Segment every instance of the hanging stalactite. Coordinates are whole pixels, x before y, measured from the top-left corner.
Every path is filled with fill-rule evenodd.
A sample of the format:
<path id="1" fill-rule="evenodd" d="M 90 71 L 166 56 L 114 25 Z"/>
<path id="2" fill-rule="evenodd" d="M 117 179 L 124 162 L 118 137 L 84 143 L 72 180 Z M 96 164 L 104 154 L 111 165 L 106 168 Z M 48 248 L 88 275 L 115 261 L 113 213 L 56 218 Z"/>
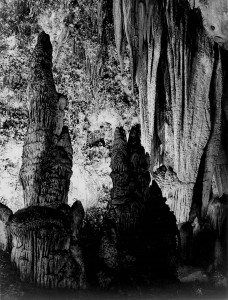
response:
<path id="1" fill-rule="evenodd" d="M 173 1 L 169 0 L 157 1 L 148 0 L 142 1 L 137 0 L 133 1 L 122 0 L 115 2 L 114 14 L 118 56 L 122 55 L 120 46 L 125 33 L 127 39 L 131 62 L 132 79 L 137 81 L 139 89 L 142 139 L 142 144 L 151 156 L 151 169 L 156 169 L 162 164 L 172 168 L 181 184 L 176 188 L 181 192 L 175 196 L 175 212 L 177 219 L 181 222 L 187 221 L 189 216 L 194 187 L 198 176 L 199 166 L 204 153 L 206 157 L 203 193 L 198 196 L 202 199 L 205 208 L 209 200 L 209 194 L 218 152 L 221 142 L 220 128 L 221 118 L 222 83 L 221 60 L 218 48 L 207 35 L 203 25 L 202 18 L 199 10 L 191 8 L 188 1 Z M 185 214 L 177 208 L 186 205 Z M 182 188 L 183 186 L 188 187 L 184 198 Z M 124 14 L 116 16 L 120 10 Z M 120 29 L 124 23 L 124 32 Z"/>

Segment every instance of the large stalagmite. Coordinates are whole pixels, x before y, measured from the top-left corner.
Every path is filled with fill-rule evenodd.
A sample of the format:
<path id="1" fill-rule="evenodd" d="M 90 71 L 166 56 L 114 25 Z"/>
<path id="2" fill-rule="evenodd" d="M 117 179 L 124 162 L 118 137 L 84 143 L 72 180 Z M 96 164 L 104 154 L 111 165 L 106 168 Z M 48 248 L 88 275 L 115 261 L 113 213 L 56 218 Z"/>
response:
<path id="1" fill-rule="evenodd" d="M 52 46 L 48 35 L 43 32 L 39 35 L 37 44 L 34 50 L 32 67 L 31 68 L 31 75 L 28 88 L 28 97 L 30 98 L 29 123 L 24 145 L 22 159 L 22 164 L 20 172 L 20 177 L 24 192 L 24 201 L 26 206 L 31 205 L 43 205 L 52 207 L 56 207 L 62 203 L 67 203 L 67 198 L 72 170 L 72 156 L 73 152 L 67 126 L 63 126 L 64 113 L 64 109 L 66 105 L 66 100 L 64 96 L 56 92 L 52 71 Z"/>
<path id="2" fill-rule="evenodd" d="M 120 1 L 114 0 L 114 14 L 117 45 L 119 56 L 121 52 L 122 42 L 125 35 L 129 45 L 133 79 L 138 84 L 140 101 L 142 136 L 142 142 L 145 150 L 149 152 L 151 157 L 151 172 L 163 165 L 173 174 L 168 174 L 163 182 L 163 194 L 170 199 L 171 209 L 175 212 L 178 222 L 188 221 L 189 216 L 204 215 L 210 196 L 213 176 L 220 172 L 221 168 L 216 163 L 221 143 L 221 135 L 223 78 L 220 49 L 217 44 L 213 42 L 204 29 L 200 9 L 191 9 L 189 2 L 185 0 L 146 0 L 142 1 L 136 0 L 130 1 L 126 0 Z M 176 183 L 171 184 L 174 178 Z M 219 193 L 227 192 L 224 190 Z"/>
<path id="3" fill-rule="evenodd" d="M 0 247 L 11 250 L 11 260 L 16 266 L 19 271 L 21 280 L 31 282 L 46 287 L 72 288 L 76 289 L 85 288 L 85 271 L 80 244 L 79 245 L 80 230 L 84 216 L 84 210 L 80 201 L 76 201 L 71 208 L 67 204 L 67 198 L 72 170 L 72 147 L 68 127 L 64 125 L 64 109 L 66 105 L 66 98 L 56 92 L 52 71 L 52 47 L 49 36 L 42 31 L 38 37 L 37 44 L 34 50 L 29 87 L 30 106 L 28 130 L 26 135 L 22 158 L 22 166 L 20 172 L 20 177 L 23 188 L 25 208 L 18 211 L 14 214 L 2 206 L 0 212 L 0 222 L 3 226 L 4 239 L 0 239 Z"/>

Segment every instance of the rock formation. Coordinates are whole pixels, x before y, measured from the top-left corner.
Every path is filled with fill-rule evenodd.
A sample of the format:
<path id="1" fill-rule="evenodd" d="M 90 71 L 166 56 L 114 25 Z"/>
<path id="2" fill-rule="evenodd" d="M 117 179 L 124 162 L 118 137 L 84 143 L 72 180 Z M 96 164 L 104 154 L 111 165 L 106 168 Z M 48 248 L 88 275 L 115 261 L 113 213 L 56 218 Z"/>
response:
<path id="1" fill-rule="evenodd" d="M 31 68 L 31 76 L 29 82 L 28 94 L 30 99 L 29 122 L 24 144 L 20 174 L 20 178 L 23 188 L 25 206 L 34 205 L 43 205 L 52 207 L 56 207 L 62 203 L 67 203 L 67 196 L 70 182 L 72 163 L 72 156 L 73 152 L 67 126 L 63 126 L 64 113 L 64 109 L 66 105 L 66 98 L 62 95 L 56 92 L 52 71 L 52 46 L 48 35 L 43 32 L 38 37 L 37 44 L 33 53 L 33 62 Z"/>
<path id="2" fill-rule="evenodd" d="M 149 169 L 150 163 L 150 158 L 141 144 L 141 133 L 139 125 L 134 125 L 130 132 L 128 142 L 127 142 L 123 128 L 116 128 L 113 145 L 111 159 L 111 166 L 112 170 L 111 177 L 113 181 L 112 201 L 110 207 L 111 222 L 109 219 L 109 228 L 106 229 L 101 240 L 101 248 L 100 253 L 104 267 L 100 281 L 110 285 L 111 281 L 122 283 L 128 283 L 144 276 L 150 281 L 153 278 L 175 278 L 178 261 L 178 257 L 180 250 L 180 238 L 176 223 L 176 218 L 166 203 L 166 199 L 162 197 L 162 192 L 154 180 L 150 188 L 150 181 L 151 181 Z M 120 198 L 122 201 L 115 201 Z M 121 198 L 116 197 L 121 194 Z"/>
<path id="3" fill-rule="evenodd" d="M 76 201 L 70 208 L 67 204 L 67 199 L 71 174 L 73 152 L 68 127 L 64 125 L 64 109 L 66 105 L 66 97 L 56 92 L 52 72 L 52 48 L 49 36 L 43 32 L 39 35 L 34 52 L 29 85 L 30 105 L 28 128 L 24 144 L 20 177 L 23 188 L 25 208 L 18 211 L 14 214 L 2 204 L 0 208 L 0 229 L 3 234 L 0 240 L 2 249 L 11 248 L 11 261 L 18 268 L 21 280 L 34 283 L 46 287 L 72 288 L 77 289 L 84 288 L 86 283 L 85 276 L 85 271 L 80 244 L 79 245 L 80 231 L 84 215 L 84 210 L 80 201 Z"/>
<path id="4" fill-rule="evenodd" d="M 210 225 L 211 232 L 214 232 L 215 238 L 213 257 L 213 263 L 212 261 L 213 266 L 216 270 L 220 270 L 226 274 L 227 270 L 227 243 L 228 209 L 228 199 L 226 195 L 221 196 L 223 197 L 212 199 L 209 203 L 207 211 L 207 219 Z"/>
<path id="5" fill-rule="evenodd" d="M 204 24 L 204 26 L 206 30 L 208 35 L 213 38 L 215 42 L 216 42 L 222 47 L 227 50 L 228 50 L 228 14 L 227 16 L 228 10 L 228 4 L 226 0 L 216 0 L 218 1 L 210 0 L 203 1 L 199 0 L 196 0 L 194 4 L 195 7 L 200 7 L 202 13 Z"/>
<path id="6" fill-rule="evenodd" d="M 139 90 L 142 136 L 142 144 L 151 157 L 151 170 L 155 170 L 162 165 L 172 168 L 177 180 L 175 181 L 176 190 L 171 193 L 176 195 L 173 206 L 178 222 L 184 222 L 188 220 L 190 214 L 197 210 L 205 217 L 207 206 L 210 196 L 213 176 L 217 173 L 223 172 L 224 164 L 216 167 L 216 163 L 221 147 L 221 133 L 223 78 L 221 52 L 217 44 L 208 36 L 203 24 L 202 17 L 199 9 L 191 9 L 189 2 L 184 0 L 144 1 L 135 0 L 131 1 L 124 0 L 122 1 L 114 0 L 115 34 L 119 56 L 123 55 L 124 40 L 126 37 L 129 48 L 133 81 L 137 83 Z M 225 192 L 225 187 L 220 186 L 221 193 Z"/>
<path id="7" fill-rule="evenodd" d="M 112 197 L 112 205 L 117 215 L 117 221 L 120 230 L 127 230 L 136 225 L 140 218 L 143 209 L 143 205 L 149 189 L 150 177 L 149 170 L 149 155 L 145 153 L 145 151 L 141 144 L 141 133 L 139 125 L 135 125 L 131 129 L 128 142 L 127 143 L 125 132 L 123 128 L 116 127 L 114 138 L 111 159 L 111 169 L 112 167 L 111 177 L 113 182 Z"/>
<path id="8" fill-rule="evenodd" d="M 113 204 L 124 204 L 129 195 L 129 167 L 127 147 L 127 143 L 125 131 L 121 128 L 116 128 L 114 136 L 114 140 L 113 145 L 111 157 L 111 170 L 112 168 L 111 176 L 113 183 L 112 198 Z"/>
<path id="9" fill-rule="evenodd" d="M 193 228 L 190 222 L 186 222 L 178 224 L 178 229 L 180 233 L 181 245 L 181 262 L 185 264 L 189 264 L 191 263 L 192 255 L 193 234 Z"/>
<path id="10" fill-rule="evenodd" d="M 16 212 L 8 221 L 7 226 L 12 238 L 12 245 L 11 260 L 19 270 L 21 280 L 35 283 L 41 286 L 49 287 L 74 288 L 78 289 L 85 287 L 85 271 L 80 248 L 76 240 L 80 237 L 78 233 L 76 237 L 73 234 L 71 226 L 75 227 L 71 222 L 75 213 L 75 209 L 68 207 L 71 218 L 62 212 L 60 208 L 58 209 L 42 206 L 31 206 Z M 78 224 L 82 222 L 82 217 Z"/>
<path id="11" fill-rule="evenodd" d="M 11 210 L 6 206 L 1 203 L 0 204 L 0 249 L 4 250 L 5 251 L 9 251 L 10 249 L 11 244 L 9 231 L 8 230 L 6 224 L 12 215 L 13 214 Z"/>

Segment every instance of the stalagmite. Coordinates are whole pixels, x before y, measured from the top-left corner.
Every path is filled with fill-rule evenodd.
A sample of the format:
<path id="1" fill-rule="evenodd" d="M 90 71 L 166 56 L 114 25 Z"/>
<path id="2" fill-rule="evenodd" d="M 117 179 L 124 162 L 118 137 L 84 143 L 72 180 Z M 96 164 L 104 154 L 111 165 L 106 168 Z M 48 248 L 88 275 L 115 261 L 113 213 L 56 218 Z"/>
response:
<path id="1" fill-rule="evenodd" d="M 131 128 L 128 141 L 122 128 L 116 128 L 114 139 L 111 158 L 111 162 L 113 187 L 111 203 L 111 216 L 110 227 L 106 230 L 101 242 L 101 258 L 105 268 L 102 274 L 109 281 L 116 277 L 116 280 L 120 280 L 123 275 L 127 281 L 130 273 L 133 278 L 143 276 L 151 280 L 151 278 L 175 278 L 180 244 L 179 233 L 176 224 L 176 218 L 165 203 L 166 199 L 162 197 L 161 190 L 154 181 L 150 188 L 151 179 L 149 170 L 150 164 L 150 157 L 141 144 L 141 132 L 140 125 L 138 124 Z M 127 262 L 126 254 L 131 258 L 131 262 Z"/>
<path id="2" fill-rule="evenodd" d="M 56 207 L 62 203 L 67 203 L 67 196 L 70 182 L 72 163 L 72 154 L 73 152 L 67 127 L 63 126 L 64 110 L 66 103 L 66 98 L 62 95 L 57 93 L 55 87 L 52 72 L 52 46 L 48 35 L 43 32 L 39 35 L 37 44 L 34 50 L 29 88 L 30 102 L 29 123 L 24 145 L 22 157 L 22 164 L 20 172 L 20 178 L 24 192 L 24 201 L 26 206 L 31 205 L 43 205 L 52 207 Z"/>
<path id="3" fill-rule="evenodd" d="M 84 216 L 84 210 L 80 201 L 76 201 L 71 208 L 67 204 L 72 169 L 73 151 L 68 127 L 64 125 L 64 111 L 68 99 L 63 95 L 56 92 L 52 71 L 52 46 L 48 35 L 43 32 L 38 36 L 37 44 L 34 50 L 29 87 L 30 103 L 29 122 L 23 150 L 20 178 L 23 187 L 25 208 L 8 217 L 5 227 L 9 229 L 12 240 L 11 260 L 16 266 L 19 271 L 21 280 L 32 282 L 41 286 L 55 288 L 67 288 L 82 289 L 86 287 L 85 269 L 79 239 L 79 233 Z"/>

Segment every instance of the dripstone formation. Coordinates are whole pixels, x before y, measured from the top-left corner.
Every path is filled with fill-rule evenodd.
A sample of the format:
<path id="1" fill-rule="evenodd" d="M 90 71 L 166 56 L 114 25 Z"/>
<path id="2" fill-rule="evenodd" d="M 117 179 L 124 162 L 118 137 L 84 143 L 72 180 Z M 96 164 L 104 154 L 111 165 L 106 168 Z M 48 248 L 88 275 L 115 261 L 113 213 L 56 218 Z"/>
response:
<path id="1" fill-rule="evenodd" d="M 20 178 L 23 188 L 25 206 L 34 205 L 43 205 L 51 207 L 56 207 L 62 203 L 67 203 L 67 198 L 72 172 L 72 157 L 73 151 L 69 134 L 68 129 L 64 124 L 64 111 L 66 104 L 66 98 L 62 95 L 57 93 L 55 87 L 52 71 L 52 46 L 48 35 L 43 32 L 39 35 L 37 44 L 33 53 L 33 60 L 31 68 L 31 74 L 28 87 L 28 96 L 30 99 L 29 122 L 26 136 L 25 137 L 20 174 Z"/>
<path id="2" fill-rule="evenodd" d="M 159 185 L 171 209 L 176 216 L 182 239 L 182 258 L 185 263 L 194 263 L 210 269 L 209 265 L 216 269 L 220 264 L 227 265 L 225 252 L 227 239 L 224 233 L 227 229 L 227 196 L 228 181 L 227 112 L 228 103 L 227 76 L 228 65 L 227 46 L 227 1 L 147 0 L 120 1 L 114 0 L 113 4 L 115 36 L 117 50 L 120 60 L 120 64 L 123 69 L 123 58 L 127 41 L 130 56 L 132 79 L 138 86 L 139 92 L 142 138 L 142 143 L 151 158 L 150 170 L 153 177 Z M 208 249 L 203 253 L 202 248 Z M 217 262 L 219 256 L 221 261 Z"/>
<path id="3" fill-rule="evenodd" d="M 162 192 L 154 180 L 151 187 L 150 185 L 151 180 L 149 171 L 150 163 L 149 155 L 145 151 L 141 144 L 141 134 L 139 125 L 134 125 L 131 130 L 127 141 L 124 128 L 116 128 L 114 138 L 111 159 L 111 176 L 113 183 L 112 198 L 110 208 L 110 213 L 109 228 L 104 231 L 104 235 L 101 241 L 101 250 L 100 255 L 104 266 L 102 275 L 110 285 L 116 283 L 123 284 L 131 284 L 137 280 L 147 282 L 154 278 L 175 278 L 178 264 L 180 245 L 180 238 L 176 223 L 176 218 L 165 203 L 166 199 L 162 197 Z"/>
<path id="4" fill-rule="evenodd" d="M 163 165 L 167 168 L 172 168 L 176 178 L 172 192 L 168 193 L 169 185 L 163 184 L 163 194 L 173 202 L 172 207 L 179 223 L 188 221 L 189 214 L 196 213 L 204 219 L 210 197 L 213 180 L 220 196 L 228 191 L 223 182 L 227 181 L 227 152 L 224 148 L 226 141 L 222 142 L 222 131 L 226 135 L 222 123 L 226 126 L 226 102 L 227 96 L 222 97 L 227 80 L 224 76 L 227 68 L 222 60 L 222 54 L 220 48 L 208 35 L 204 27 L 200 9 L 192 8 L 187 0 L 144 0 L 122 1 L 114 0 L 114 8 L 115 36 L 117 49 L 122 65 L 126 42 L 128 43 L 132 70 L 132 77 L 139 89 L 142 138 L 142 144 L 151 157 L 151 172 Z M 207 10 L 207 1 L 199 1 L 205 4 Z M 218 26 L 214 24 L 215 32 L 217 32 Z"/>
<path id="5" fill-rule="evenodd" d="M 67 198 L 72 170 L 72 156 L 73 152 L 70 137 L 67 126 L 64 126 L 64 109 L 66 105 L 66 97 L 56 92 L 52 71 L 52 48 L 49 36 L 43 32 L 39 34 L 37 44 L 34 50 L 28 94 L 30 98 L 29 123 L 22 155 L 22 164 L 20 172 L 20 177 L 23 188 L 25 208 L 18 211 L 14 214 L 5 206 L 0 206 L 0 225 L 2 236 L 0 240 L 1 248 L 11 250 L 11 260 L 19 271 L 21 280 L 34 283 L 46 287 L 52 287 L 81 289 L 85 287 L 85 268 L 79 243 L 81 226 L 84 216 L 84 210 L 80 201 L 76 201 L 70 208 L 67 204 Z"/>
<path id="6" fill-rule="evenodd" d="M 39 206 L 30 206 L 30 207 L 17 211 L 8 222 L 9 230 L 12 237 L 12 243 L 11 260 L 19 270 L 21 280 L 35 283 L 41 286 L 49 287 L 72 288 L 78 289 L 84 287 L 85 283 L 85 277 L 81 251 L 76 239 L 79 238 L 72 235 L 71 224 L 79 227 L 82 220 L 77 220 L 72 216 L 74 215 L 73 208 L 69 208 L 70 216 L 65 214 L 59 209 L 54 209 L 49 207 Z M 73 221 L 78 222 L 75 225 Z"/>

